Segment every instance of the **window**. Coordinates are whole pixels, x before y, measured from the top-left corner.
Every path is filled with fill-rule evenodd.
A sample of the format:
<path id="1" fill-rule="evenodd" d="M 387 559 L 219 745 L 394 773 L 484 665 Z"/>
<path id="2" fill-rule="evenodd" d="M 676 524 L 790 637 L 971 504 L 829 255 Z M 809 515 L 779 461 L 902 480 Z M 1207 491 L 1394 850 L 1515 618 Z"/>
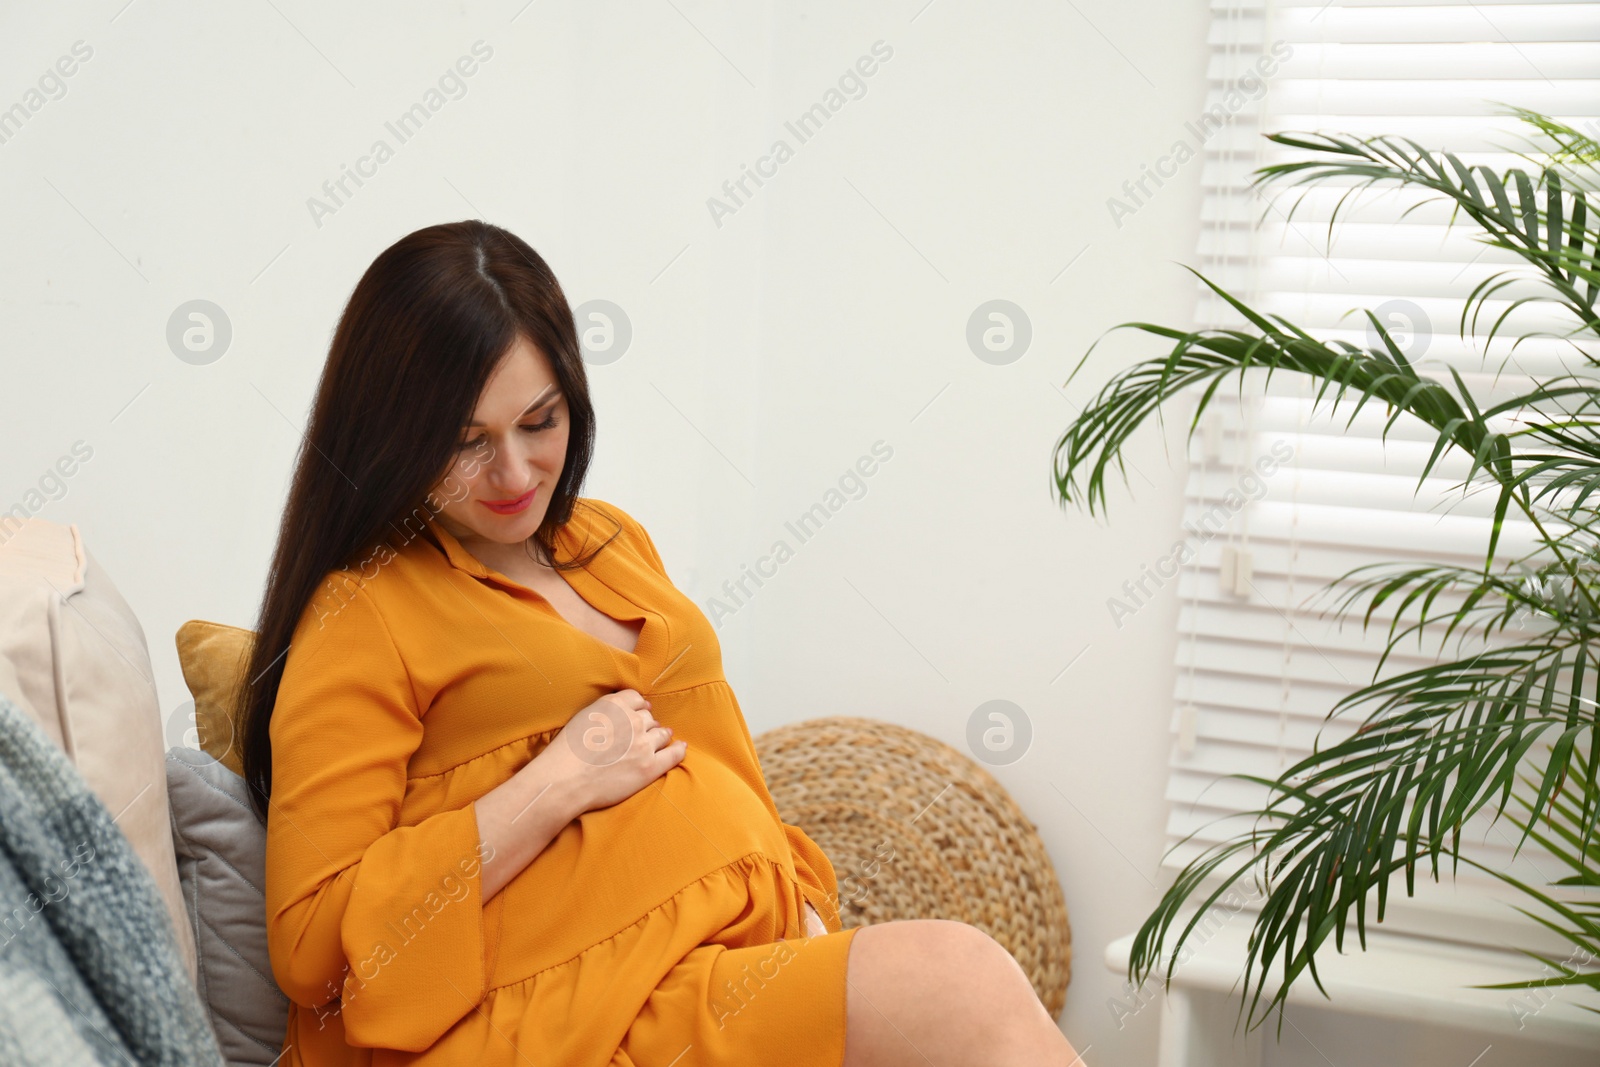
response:
<path id="1" fill-rule="evenodd" d="M 1510 342 L 1498 339 L 1486 362 L 1481 338 L 1457 335 L 1461 303 L 1478 280 L 1516 260 L 1474 242 L 1471 224 L 1448 230 L 1449 206 L 1437 203 L 1400 217 L 1420 197 L 1384 187 L 1345 205 L 1329 244 L 1328 219 L 1342 191 L 1324 186 L 1248 188 L 1253 169 L 1292 156 L 1260 134 L 1288 130 L 1400 135 L 1503 170 L 1530 142 L 1503 105 L 1530 107 L 1600 133 L 1600 5 L 1577 3 L 1214 2 L 1207 109 L 1194 126 L 1203 140 L 1203 201 L 1197 267 L 1255 309 L 1280 315 L 1320 336 L 1366 343 L 1365 319 L 1351 309 L 1370 308 L 1397 334 L 1415 363 L 1460 369 L 1479 400 L 1504 394 L 1521 376 L 1558 374 L 1572 363 L 1556 342 L 1527 342 L 1494 380 Z M 1327 582 L 1359 564 L 1396 560 L 1480 563 L 1493 496 L 1459 492 L 1467 460 L 1447 459 L 1417 488 L 1434 435 L 1418 423 L 1399 422 L 1379 441 L 1386 414 L 1373 402 L 1347 427 L 1352 404 L 1313 407 L 1308 382 L 1278 373 L 1267 392 L 1253 379 L 1240 402 L 1214 403 L 1191 447 L 1184 520 L 1193 554 L 1178 570 L 1179 620 L 1167 831 L 1171 845 L 1198 830 L 1198 846 L 1227 837 L 1244 824 L 1213 821 L 1262 802 L 1262 792 L 1223 776 L 1241 771 L 1274 778 L 1309 750 L 1320 728 L 1331 739 L 1352 730 L 1360 716 L 1324 722 L 1335 700 L 1370 680 L 1383 646 L 1387 617 L 1363 635 L 1358 615 L 1340 627 L 1322 613 L 1336 598 L 1307 599 Z M 1528 922 L 1497 901 L 1517 899 L 1495 880 L 1462 867 L 1457 884 L 1418 886 L 1420 904 L 1407 904 L 1397 884 L 1387 926 L 1487 943 L 1535 944 Z M 1473 854 L 1509 866 L 1516 828 L 1479 826 Z M 1240 324 L 1229 306 L 1202 288 L 1195 319 L 1202 327 Z M 1439 659 L 1437 641 L 1391 657 L 1385 676 Z M 1515 555 L 1533 545 L 1526 525 L 1509 522 L 1500 551 Z M 1513 869 L 1541 884 L 1540 854 L 1525 850 Z M 1193 843 L 1168 860 L 1176 866 L 1199 850 Z"/>

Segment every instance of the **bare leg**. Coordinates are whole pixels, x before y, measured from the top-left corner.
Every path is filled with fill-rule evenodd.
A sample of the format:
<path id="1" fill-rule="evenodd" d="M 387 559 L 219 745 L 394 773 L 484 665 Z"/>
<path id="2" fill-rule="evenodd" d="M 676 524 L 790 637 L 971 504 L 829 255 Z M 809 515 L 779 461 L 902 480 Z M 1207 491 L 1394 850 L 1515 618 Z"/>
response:
<path id="1" fill-rule="evenodd" d="M 1022 968 L 1002 946 L 976 927 L 949 920 L 905 920 L 863 927 L 854 934 L 848 958 L 847 1029 L 843 1067 L 1080 1067 L 1083 1062 L 1041 1004 Z"/>

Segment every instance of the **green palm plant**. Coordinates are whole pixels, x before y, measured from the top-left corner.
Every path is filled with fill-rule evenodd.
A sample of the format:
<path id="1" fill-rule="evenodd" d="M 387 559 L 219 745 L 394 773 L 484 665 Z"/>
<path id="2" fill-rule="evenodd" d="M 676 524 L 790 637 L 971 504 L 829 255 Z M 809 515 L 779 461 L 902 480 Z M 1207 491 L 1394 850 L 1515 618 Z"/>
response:
<path id="1" fill-rule="evenodd" d="M 1268 790 L 1248 829 L 1209 848 L 1185 865 L 1134 938 L 1128 977 L 1142 983 L 1167 959 L 1167 981 L 1203 914 L 1248 877 L 1265 897 L 1248 940 L 1241 1011 L 1258 1026 L 1306 973 L 1321 988 L 1315 957 L 1330 943 L 1342 951 L 1351 922 L 1364 949 L 1369 915 L 1382 922 L 1393 881 L 1413 894 L 1418 867 L 1438 881 L 1442 860 L 1490 871 L 1528 898 L 1528 916 L 1573 946 L 1566 958 L 1542 956 L 1548 976 L 1519 986 L 1578 986 L 1600 995 L 1600 900 L 1583 892 L 1600 884 L 1600 802 L 1595 741 L 1600 722 L 1600 386 L 1595 342 L 1600 340 L 1600 203 L 1591 180 L 1600 145 L 1579 131 L 1533 111 L 1514 112 L 1555 146 L 1500 174 L 1402 138 L 1280 133 L 1268 139 L 1305 156 L 1256 170 L 1255 185 L 1344 187 L 1328 232 L 1352 195 L 1374 187 L 1408 187 L 1451 206 L 1450 224 L 1474 226 L 1480 242 L 1516 255 L 1518 264 L 1479 283 L 1462 304 L 1460 331 L 1494 342 L 1520 307 L 1554 305 L 1568 329 L 1521 332 L 1511 349 L 1533 336 L 1558 337 L 1578 358 L 1570 368 L 1494 405 L 1480 405 L 1459 373 L 1423 374 L 1369 310 L 1371 347 L 1318 339 L 1281 316 L 1259 313 L 1200 274 L 1195 275 L 1243 318 L 1244 328 L 1185 330 L 1139 321 L 1118 326 L 1159 338 L 1170 350 L 1115 373 L 1069 425 L 1054 448 L 1055 480 L 1060 499 L 1103 511 L 1113 463 L 1123 476 L 1121 449 L 1150 416 L 1179 394 L 1199 395 L 1189 435 L 1224 381 L 1252 371 L 1301 375 L 1316 384 L 1316 401 L 1383 404 L 1387 432 L 1405 412 L 1437 434 L 1422 477 L 1450 450 L 1471 458 L 1465 487 L 1489 489 L 1495 501 L 1482 567 L 1402 564 L 1359 567 L 1324 587 L 1343 590 L 1338 617 L 1360 612 L 1364 631 L 1381 608 L 1393 613 L 1374 680 L 1337 702 L 1329 717 L 1361 713 L 1360 726 L 1345 739 L 1323 744 L 1275 779 L 1238 775 Z M 1475 858 L 1462 828 L 1479 813 L 1506 819 L 1571 870 L 1570 876 L 1543 887 L 1523 883 Z M 1380 679 L 1383 664 L 1402 640 L 1439 635 L 1439 662 Z M 1508 560 L 1497 550 L 1508 515 L 1525 521 L 1536 534 L 1535 550 Z M 1450 634 L 1457 635 L 1457 659 L 1443 655 Z M 1469 634 L 1485 646 L 1462 652 Z M 1274 968 L 1279 980 L 1263 1001 Z"/>

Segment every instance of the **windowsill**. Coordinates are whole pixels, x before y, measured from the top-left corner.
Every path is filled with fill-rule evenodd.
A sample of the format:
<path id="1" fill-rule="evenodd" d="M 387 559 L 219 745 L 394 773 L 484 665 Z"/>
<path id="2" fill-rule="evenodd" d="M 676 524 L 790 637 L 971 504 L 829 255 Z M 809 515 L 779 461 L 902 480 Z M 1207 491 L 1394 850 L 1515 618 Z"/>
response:
<path id="1" fill-rule="evenodd" d="M 1368 930 L 1367 951 L 1361 951 L 1352 924 L 1343 954 L 1330 950 L 1318 954 L 1318 973 L 1330 999 L 1324 997 L 1307 973 L 1298 978 L 1287 999 L 1291 1005 L 1308 1005 L 1355 1015 L 1377 1016 L 1518 1037 L 1524 1040 L 1586 1048 L 1600 1046 L 1600 1016 L 1573 1003 L 1582 990 L 1511 990 L 1473 989 L 1472 985 L 1531 979 L 1547 973 L 1539 962 L 1514 953 Z M 1195 949 L 1173 976 L 1173 988 L 1232 994 L 1237 1009 L 1251 915 L 1244 911 L 1216 929 L 1208 940 L 1198 926 L 1188 944 Z M 1131 933 L 1107 945 L 1105 963 L 1112 971 L 1125 975 L 1133 940 Z M 1162 972 L 1158 971 L 1145 986 L 1159 994 Z M 1276 987 L 1269 981 L 1264 1001 Z"/>

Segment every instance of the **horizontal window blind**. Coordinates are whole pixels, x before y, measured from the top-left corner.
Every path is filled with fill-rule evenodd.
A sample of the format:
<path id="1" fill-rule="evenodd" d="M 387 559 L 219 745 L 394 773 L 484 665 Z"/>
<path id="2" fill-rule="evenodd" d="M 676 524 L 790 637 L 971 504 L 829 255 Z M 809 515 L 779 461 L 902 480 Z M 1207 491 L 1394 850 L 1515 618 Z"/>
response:
<path id="1" fill-rule="evenodd" d="M 1205 140 L 1197 266 L 1206 276 L 1259 311 L 1278 314 L 1323 338 L 1371 344 L 1360 307 L 1376 311 L 1421 369 L 1447 380 L 1447 366 L 1460 371 L 1480 403 L 1494 402 L 1538 378 L 1579 369 L 1570 347 L 1549 339 L 1511 345 L 1457 334 L 1463 300 L 1479 281 L 1520 261 L 1475 242 L 1470 224 L 1447 227 L 1450 207 L 1389 186 L 1346 200 L 1329 241 L 1329 220 L 1346 187 L 1249 187 L 1255 168 L 1304 155 L 1267 143 L 1262 133 L 1288 130 L 1400 135 L 1502 170 L 1531 147 L 1525 126 L 1502 114 L 1504 104 L 1534 108 L 1600 136 L 1600 5 L 1588 3 L 1414 3 L 1259 0 L 1212 4 L 1207 110 L 1228 120 Z M 1361 717 L 1325 718 L 1337 699 L 1373 680 L 1391 615 L 1379 612 L 1365 633 L 1358 614 L 1337 623 L 1324 585 L 1357 566 L 1395 560 L 1481 566 L 1494 500 L 1490 490 L 1461 491 L 1469 459 L 1450 453 L 1418 484 L 1435 436 L 1405 415 L 1380 439 L 1389 415 L 1373 401 L 1350 421 L 1356 402 L 1313 404 L 1314 385 L 1285 373 L 1219 392 L 1191 445 L 1184 512 L 1186 560 L 1176 571 L 1179 611 L 1167 829 L 1172 867 L 1249 824 L 1232 815 L 1262 804 L 1265 793 L 1228 775 L 1277 776 L 1323 741 L 1347 737 Z M 1420 905 L 1399 904 L 1392 922 L 1419 932 L 1488 943 L 1540 943 L 1522 920 L 1494 901 L 1515 899 L 1499 882 L 1463 868 L 1457 883 L 1422 891 Z M 1475 856 L 1540 884 L 1567 872 L 1532 848 L 1513 859 L 1514 827 L 1484 819 L 1467 834 Z M 1440 660 L 1438 639 L 1412 640 L 1389 657 L 1384 677 Z M 1243 320 L 1202 286 L 1194 315 L 1198 326 L 1241 327 Z M 1530 308 L 1509 318 L 1502 331 L 1571 326 L 1550 309 Z M 1501 556 L 1521 556 L 1536 545 L 1530 524 L 1512 518 L 1502 536 Z M 1483 329 L 1518 294 L 1514 291 L 1486 308 Z M 1446 659 L 1484 647 L 1451 639 Z M 1267 475 L 1255 463 L 1268 457 L 1291 456 Z"/>

